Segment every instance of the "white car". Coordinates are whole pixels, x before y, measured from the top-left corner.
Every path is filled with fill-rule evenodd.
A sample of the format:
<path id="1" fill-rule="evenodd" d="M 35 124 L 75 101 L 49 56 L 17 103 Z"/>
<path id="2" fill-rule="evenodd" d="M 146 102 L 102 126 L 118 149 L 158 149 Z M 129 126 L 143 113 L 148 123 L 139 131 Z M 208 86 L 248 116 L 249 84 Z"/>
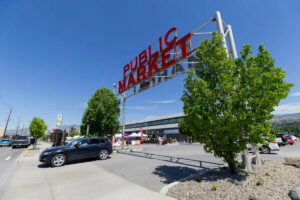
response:
<path id="1" fill-rule="evenodd" d="M 296 141 L 299 139 L 293 135 L 290 135 L 293 140 Z"/>
<path id="2" fill-rule="evenodd" d="M 258 146 L 260 151 L 262 152 L 260 153 L 266 154 L 270 154 L 272 150 L 273 151 L 278 151 L 280 150 L 280 146 L 279 148 L 277 141 L 275 141 L 270 143 L 267 145 L 263 145 L 259 144 L 256 146 Z M 251 151 L 251 146 L 249 143 L 247 146 L 249 151 L 250 149 Z"/>

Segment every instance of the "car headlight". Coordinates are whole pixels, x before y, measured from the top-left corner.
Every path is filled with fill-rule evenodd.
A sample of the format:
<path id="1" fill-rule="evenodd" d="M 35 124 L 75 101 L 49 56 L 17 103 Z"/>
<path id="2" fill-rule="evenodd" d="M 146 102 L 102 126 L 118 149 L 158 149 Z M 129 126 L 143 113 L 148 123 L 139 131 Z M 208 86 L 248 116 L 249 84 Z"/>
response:
<path id="1" fill-rule="evenodd" d="M 49 155 L 53 152 L 44 152 L 43 155 Z"/>

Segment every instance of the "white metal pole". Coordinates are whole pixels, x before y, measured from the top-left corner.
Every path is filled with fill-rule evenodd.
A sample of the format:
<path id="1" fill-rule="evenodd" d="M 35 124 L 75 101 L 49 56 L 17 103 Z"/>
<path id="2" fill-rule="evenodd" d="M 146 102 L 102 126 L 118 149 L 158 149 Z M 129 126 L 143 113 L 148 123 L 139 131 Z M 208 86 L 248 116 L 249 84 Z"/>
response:
<path id="1" fill-rule="evenodd" d="M 89 125 L 87 125 L 86 138 L 88 137 L 89 131 Z"/>
<path id="2" fill-rule="evenodd" d="M 238 58 L 237 53 L 237 52 L 234 39 L 232 30 L 231 25 L 227 25 L 228 33 L 228 40 L 229 42 L 231 55 L 233 59 L 237 59 Z"/>
<path id="3" fill-rule="evenodd" d="M 122 95 L 123 97 L 123 104 L 122 119 L 122 151 L 124 148 L 124 141 L 125 127 L 125 108 L 126 96 L 125 91 Z"/>
<path id="4" fill-rule="evenodd" d="M 218 30 L 219 34 L 222 35 L 223 39 L 223 46 L 226 50 L 228 54 L 228 49 L 227 47 L 224 33 L 223 24 L 220 12 L 218 10 L 215 14 L 215 17 Z"/>

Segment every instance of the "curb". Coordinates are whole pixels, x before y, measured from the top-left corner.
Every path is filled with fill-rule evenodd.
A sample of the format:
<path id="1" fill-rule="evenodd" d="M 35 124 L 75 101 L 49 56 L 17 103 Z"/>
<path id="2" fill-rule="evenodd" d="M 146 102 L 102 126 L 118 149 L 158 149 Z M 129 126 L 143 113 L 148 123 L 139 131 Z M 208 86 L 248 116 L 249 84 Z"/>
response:
<path id="1" fill-rule="evenodd" d="M 164 186 L 160 191 L 161 194 L 166 195 L 170 188 L 176 185 L 181 182 L 188 180 L 190 180 L 209 171 L 210 170 L 212 170 L 216 168 L 212 168 L 210 169 L 205 169 L 199 172 L 188 176 L 177 181 L 176 181 Z"/>

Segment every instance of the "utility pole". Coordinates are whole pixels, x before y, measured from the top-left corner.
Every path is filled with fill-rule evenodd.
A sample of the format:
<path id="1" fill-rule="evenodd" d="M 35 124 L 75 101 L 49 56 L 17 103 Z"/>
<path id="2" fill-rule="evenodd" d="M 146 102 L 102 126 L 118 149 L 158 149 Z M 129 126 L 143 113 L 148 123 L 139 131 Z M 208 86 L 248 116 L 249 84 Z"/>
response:
<path id="1" fill-rule="evenodd" d="M 87 125 L 86 138 L 88 137 L 89 129 L 89 125 Z"/>
<path id="2" fill-rule="evenodd" d="M 21 134 L 23 136 L 24 127 L 24 123 L 23 126 Z"/>
<path id="3" fill-rule="evenodd" d="M 10 110 L 6 124 L 3 136 L 4 139 L 6 132 L 7 128 L 10 118 L 12 110 L 13 107 L 11 105 Z"/>
<path id="4" fill-rule="evenodd" d="M 126 96 L 125 92 L 122 94 L 123 98 L 123 105 L 122 120 L 122 150 L 124 150 L 124 142 L 125 128 L 125 108 Z"/>
<path id="5" fill-rule="evenodd" d="M 16 131 L 16 136 L 18 133 L 19 126 L 20 120 L 20 119 L 19 119 Z"/>

